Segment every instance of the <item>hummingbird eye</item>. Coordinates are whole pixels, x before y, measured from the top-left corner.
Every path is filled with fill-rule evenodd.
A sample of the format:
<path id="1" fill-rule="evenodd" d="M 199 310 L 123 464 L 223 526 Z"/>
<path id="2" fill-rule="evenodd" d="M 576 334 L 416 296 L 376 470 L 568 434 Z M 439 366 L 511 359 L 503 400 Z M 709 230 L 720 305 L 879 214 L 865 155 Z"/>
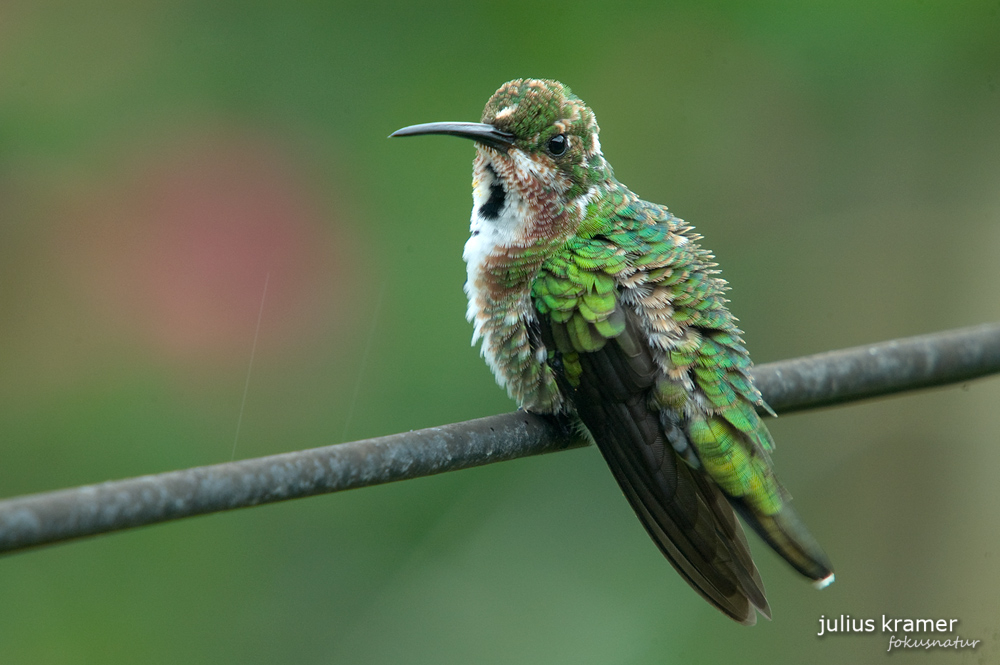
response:
<path id="1" fill-rule="evenodd" d="M 558 157 L 565 153 L 567 146 L 567 141 L 564 134 L 558 134 L 550 139 L 547 145 L 548 152 L 552 155 Z"/>

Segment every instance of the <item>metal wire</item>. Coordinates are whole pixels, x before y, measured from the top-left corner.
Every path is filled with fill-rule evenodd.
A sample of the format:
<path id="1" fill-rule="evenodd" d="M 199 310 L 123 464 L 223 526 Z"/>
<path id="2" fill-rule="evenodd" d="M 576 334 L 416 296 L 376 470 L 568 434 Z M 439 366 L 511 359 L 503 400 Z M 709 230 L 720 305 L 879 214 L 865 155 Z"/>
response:
<path id="1" fill-rule="evenodd" d="M 0 552 L 11 552 L 41 545 L 193 516 L 402 480 L 587 445 L 551 419 L 518 412 L 373 439 L 12 498 L 0 502 Z M 826 353 L 757 366 L 753 374 L 765 398 L 777 412 L 790 412 L 965 381 L 1000 372 L 1000 324 L 984 325 Z"/>

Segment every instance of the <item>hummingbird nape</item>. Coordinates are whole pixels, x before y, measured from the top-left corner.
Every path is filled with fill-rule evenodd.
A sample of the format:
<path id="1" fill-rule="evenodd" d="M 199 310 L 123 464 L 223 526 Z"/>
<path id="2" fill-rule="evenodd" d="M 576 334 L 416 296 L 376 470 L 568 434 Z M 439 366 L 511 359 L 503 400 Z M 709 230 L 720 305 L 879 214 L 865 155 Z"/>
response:
<path id="1" fill-rule="evenodd" d="M 742 624 L 755 624 L 757 611 L 770 617 L 763 586 L 735 511 L 782 557 L 821 588 L 834 578 L 828 558 L 795 514 L 770 462 L 773 440 L 756 409 L 772 413 L 753 384 L 750 358 L 724 296 L 726 282 L 719 277 L 713 255 L 698 244 L 702 237 L 663 206 L 644 201 L 617 180 L 602 153 L 594 113 L 561 82 L 520 78 L 505 84 L 489 99 L 479 123 L 431 123 L 402 128 L 391 135 L 449 134 L 475 140 L 471 236 L 465 247 L 469 320 L 474 324 L 473 344 L 482 339 L 482 353 L 500 385 L 527 411 L 571 418 L 596 443 L 627 499 L 656 544 L 685 580 L 715 607 Z"/>

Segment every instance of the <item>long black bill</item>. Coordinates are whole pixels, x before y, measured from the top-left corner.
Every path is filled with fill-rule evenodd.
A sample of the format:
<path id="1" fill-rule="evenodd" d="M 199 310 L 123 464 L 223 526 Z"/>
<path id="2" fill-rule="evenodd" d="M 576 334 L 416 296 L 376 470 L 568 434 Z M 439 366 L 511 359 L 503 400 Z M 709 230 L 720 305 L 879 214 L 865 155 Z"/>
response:
<path id="1" fill-rule="evenodd" d="M 468 138 L 493 148 L 506 152 L 514 143 L 514 135 L 499 130 L 491 125 L 483 123 L 461 122 L 434 122 L 414 125 L 402 128 L 392 133 L 390 137 L 412 136 L 430 134 L 439 134 L 456 136 Z"/>

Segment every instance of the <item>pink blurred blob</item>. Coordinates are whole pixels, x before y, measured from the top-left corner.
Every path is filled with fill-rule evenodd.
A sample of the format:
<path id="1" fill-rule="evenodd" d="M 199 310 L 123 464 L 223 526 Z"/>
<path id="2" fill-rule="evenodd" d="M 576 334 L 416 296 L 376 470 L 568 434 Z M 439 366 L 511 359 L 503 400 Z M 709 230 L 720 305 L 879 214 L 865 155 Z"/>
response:
<path id="1" fill-rule="evenodd" d="M 329 199 L 319 203 L 285 152 L 263 140 L 237 135 L 192 138 L 165 153 L 145 154 L 131 173 L 118 182 L 88 196 L 71 214 L 72 228 L 62 249 L 82 285 L 112 326 L 151 345 L 154 351 L 178 359 L 246 362 L 264 296 L 260 339 L 262 346 L 290 348 L 332 327 L 335 333 L 350 325 L 353 241 Z"/>

